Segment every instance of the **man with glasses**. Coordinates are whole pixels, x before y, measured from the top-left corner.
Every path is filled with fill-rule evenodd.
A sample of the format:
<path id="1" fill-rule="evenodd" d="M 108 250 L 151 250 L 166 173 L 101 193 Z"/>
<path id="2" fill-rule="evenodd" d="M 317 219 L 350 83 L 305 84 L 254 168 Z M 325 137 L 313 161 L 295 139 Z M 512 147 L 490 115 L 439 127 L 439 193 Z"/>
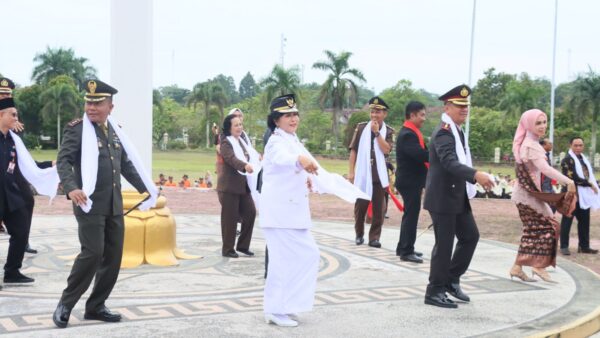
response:
<path id="1" fill-rule="evenodd" d="M 446 308 L 458 308 L 457 304 L 446 296 L 446 292 L 465 303 L 471 299 L 460 288 L 460 277 L 465 273 L 469 266 L 479 238 L 479 233 L 474 219 L 469 201 L 476 193 L 474 184 L 478 183 L 488 190 L 495 184 L 489 174 L 473 169 L 467 138 L 460 127 L 468 119 L 471 89 L 465 85 L 459 85 L 440 97 L 438 99 L 444 102 L 444 111 L 440 125 L 433 131 L 429 148 L 429 168 L 426 185 L 424 208 L 429 211 L 434 227 L 435 243 L 431 256 L 430 275 L 425 297 L 425 304 Z M 457 237 L 456 247 L 454 248 L 454 237 Z"/>

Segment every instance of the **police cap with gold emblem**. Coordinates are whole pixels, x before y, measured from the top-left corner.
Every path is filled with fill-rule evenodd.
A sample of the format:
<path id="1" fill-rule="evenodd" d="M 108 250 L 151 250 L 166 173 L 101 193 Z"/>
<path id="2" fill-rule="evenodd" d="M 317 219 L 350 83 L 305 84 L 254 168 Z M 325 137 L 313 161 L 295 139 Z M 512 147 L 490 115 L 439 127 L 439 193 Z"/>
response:
<path id="1" fill-rule="evenodd" d="M 7 94 L 12 94 L 12 92 L 15 87 L 15 85 L 13 81 L 7 78 L 1 77 L 0 80 L 0 93 Z"/>
<path id="2" fill-rule="evenodd" d="M 270 107 L 271 113 L 282 113 L 282 114 L 294 112 L 298 112 L 298 111 L 294 94 L 287 94 L 274 98 L 271 103 Z"/>
<path id="3" fill-rule="evenodd" d="M 0 110 L 2 110 L 15 107 L 15 103 L 13 99 L 9 97 L 7 98 L 0 99 Z"/>
<path id="4" fill-rule="evenodd" d="M 390 108 L 389 107 L 381 97 L 376 96 L 372 98 L 371 98 L 368 103 L 369 103 L 369 108 L 374 109 L 380 109 L 387 110 Z"/>
<path id="5" fill-rule="evenodd" d="M 471 105 L 469 99 L 472 91 L 470 87 L 465 84 L 461 85 L 457 86 L 452 89 L 438 98 L 440 100 L 446 102 L 450 102 L 456 105 L 467 106 Z"/>
<path id="6" fill-rule="evenodd" d="M 103 82 L 99 80 L 93 79 L 85 82 L 84 84 L 86 93 L 84 99 L 89 102 L 99 102 L 111 97 L 118 92 L 118 90 Z"/>

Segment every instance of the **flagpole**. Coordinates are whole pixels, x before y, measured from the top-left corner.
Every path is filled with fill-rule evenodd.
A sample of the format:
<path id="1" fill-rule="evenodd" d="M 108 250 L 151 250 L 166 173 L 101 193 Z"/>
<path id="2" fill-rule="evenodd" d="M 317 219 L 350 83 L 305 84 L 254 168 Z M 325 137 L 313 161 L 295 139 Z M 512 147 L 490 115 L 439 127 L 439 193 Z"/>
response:
<path id="1" fill-rule="evenodd" d="M 555 0 L 555 8 L 554 27 L 553 46 L 552 69 L 551 92 L 550 115 L 550 125 L 549 138 L 552 143 L 554 143 L 554 125 L 555 103 L 555 92 L 556 86 L 555 79 L 556 57 L 557 32 L 558 3 L 558 0 Z M 551 150 L 550 154 L 551 164 L 553 164 L 553 153 Z"/>
<path id="2" fill-rule="evenodd" d="M 468 84 L 472 89 L 472 82 L 473 62 L 474 40 L 475 27 L 476 13 L 476 4 L 477 0 L 473 0 L 472 24 L 471 34 L 470 51 L 469 69 L 468 80 Z M 470 112 L 471 106 L 469 106 L 469 114 L 467 118 L 465 129 L 465 134 L 468 140 L 470 129 Z"/>

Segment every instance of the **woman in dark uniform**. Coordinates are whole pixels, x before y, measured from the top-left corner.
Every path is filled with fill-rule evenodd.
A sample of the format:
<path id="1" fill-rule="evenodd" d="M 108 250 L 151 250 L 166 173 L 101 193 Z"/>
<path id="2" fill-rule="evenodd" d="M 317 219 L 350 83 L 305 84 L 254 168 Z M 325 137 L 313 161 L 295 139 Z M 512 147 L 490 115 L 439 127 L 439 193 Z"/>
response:
<path id="1" fill-rule="evenodd" d="M 223 133 L 225 137 L 221 140 L 220 151 L 223 161 L 223 166 L 218 178 L 217 190 L 220 203 L 222 207 L 221 213 L 222 249 L 222 255 L 226 257 L 239 258 L 237 251 L 249 256 L 255 255 L 249 249 L 256 213 L 255 205 L 252 198 L 246 175 L 254 172 L 253 167 L 250 163 L 252 155 L 249 151 L 250 147 L 241 137 L 243 130 L 241 119 L 234 115 L 228 115 L 223 122 Z M 236 248 L 234 251 L 237 223 L 241 219 L 242 221 L 241 231 Z"/>

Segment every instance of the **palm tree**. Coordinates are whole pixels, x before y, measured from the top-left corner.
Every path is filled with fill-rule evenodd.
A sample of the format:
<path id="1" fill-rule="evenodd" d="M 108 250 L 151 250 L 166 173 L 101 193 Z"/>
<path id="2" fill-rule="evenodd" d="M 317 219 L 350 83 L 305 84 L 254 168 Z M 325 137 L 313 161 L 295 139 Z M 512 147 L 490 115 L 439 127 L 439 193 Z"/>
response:
<path id="1" fill-rule="evenodd" d="M 583 76 L 580 75 L 574 82 L 573 96 L 569 102 L 572 111 L 576 112 L 577 116 L 581 120 L 590 114 L 592 119 L 592 135 L 590 149 L 590 158 L 593 162 L 596 151 L 596 147 L 598 120 L 598 116 L 600 113 L 600 74 L 594 72 L 590 67 L 589 71 Z"/>
<path id="2" fill-rule="evenodd" d="M 355 81 L 357 80 L 362 82 L 366 81 L 361 71 L 357 69 L 349 67 L 348 60 L 353 53 L 341 51 L 338 55 L 328 50 L 323 51 L 327 55 L 327 60 L 314 63 L 312 67 L 318 69 L 330 72 L 326 80 L 321 87 L 320 96 L 320 102 L 323 107 L 327 99 L 331 99 L 333 114 L 332 129 L 333 133 L 337 138 L 338 128 L 338 118 L 342 111 L 344 103 L 348 98 L 353 106 L 358 96 L 358 87 Z"/>
<path id="3" fill-rule="evenodd" d="M 265 99 L 268 104 L 274 97 L 288 94 L 299 94 L 300 82 L 299 70 L 296 66 L 288 69 L 283 68 L 280 64 L 276 64 L 269 75 L 261 81 L 260 85 L 265 87 Z"/>
<path id="4" fill-rule="evenodd" d="M 192 106 L 195 110 L 199 103 L 203 104 L 205 110 L 206 124 L 206 133 L 207 149 L 210 145 L 210 106 L 213 104 L 218 105 L 222 121 L 224 113 L 224 108 L 227 103 L 227 97 L 224 90 L 220 84 L 210 81 L 199 83 L 197 83 L 188 97 L 186 103 L 188 107 Z"/>
<path id="5" fill-rule="evenodd" d="M 60 146 L 61 142 L 61 114 L 67 118 L 72 118 L 80 109 L 80 95 L 72 82 L 57 82 L 47 88 L 41 95 L 41 100 L 44 104 L 41 111 L 42 119 L 48 122 L 53 120 L 56 115 L 57 141 L 57 150 Z"/>
<path id="6" fill-rule="evenodd" d="M 45 52 L 36 54 L 33 61 L 37 63 L 32 73 L 32 80 L 39 84 L 47 84 L 53 78 L 59 75 L 66 75 L 74 79 L 80 89 L 86 79 L 96 77 L 96 69 L 85 64 L 89 61 L 82 57 L 76 57 L 72 48 L 66 49 L 61 48 L 55 49 L 48 47 Z"/>

